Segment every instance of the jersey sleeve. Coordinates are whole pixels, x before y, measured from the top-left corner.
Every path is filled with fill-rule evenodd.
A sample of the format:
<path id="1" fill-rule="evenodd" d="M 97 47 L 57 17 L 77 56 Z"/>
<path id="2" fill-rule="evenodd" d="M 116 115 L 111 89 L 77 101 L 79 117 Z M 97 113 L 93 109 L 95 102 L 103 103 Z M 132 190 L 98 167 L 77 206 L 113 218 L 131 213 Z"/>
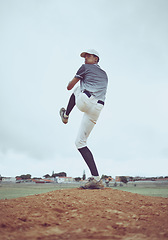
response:
<path id="1" fill-rule="evenodd" d="M 85 75 L 85 68 L 84 63 L 78 70 L 75 76 L 75 77 L 80 79 L 81 81 L 84 77 Z"/>

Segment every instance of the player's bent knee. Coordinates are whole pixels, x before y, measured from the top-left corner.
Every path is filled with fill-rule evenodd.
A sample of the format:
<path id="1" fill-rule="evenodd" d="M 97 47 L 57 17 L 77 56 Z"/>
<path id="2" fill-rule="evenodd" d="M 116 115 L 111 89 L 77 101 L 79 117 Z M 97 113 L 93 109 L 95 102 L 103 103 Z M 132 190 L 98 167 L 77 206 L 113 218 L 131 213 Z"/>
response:
<path id="1" fill-rule="evenodd" d="M 86 147 L 87 143 L 86 145 L 86 141 L 84 141 L 77 139 L 75 142 L 75 144 L 78 150 L 79 149 L 85 147 Z"/>

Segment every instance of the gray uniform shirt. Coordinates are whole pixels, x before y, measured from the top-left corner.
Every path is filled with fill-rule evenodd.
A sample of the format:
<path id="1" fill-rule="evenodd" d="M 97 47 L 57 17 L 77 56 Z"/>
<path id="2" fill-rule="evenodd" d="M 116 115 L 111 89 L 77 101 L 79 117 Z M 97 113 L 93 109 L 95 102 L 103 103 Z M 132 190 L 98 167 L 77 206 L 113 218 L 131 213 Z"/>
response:
<path id="1" fill-rule="evenodd" d="M 100 68 L 100 66 L 96 64 L 83 64 L 79 69 L 76 74 L 75 77 L 80 79 L 80 85 L 81 91 L 86 90 L 90 92 L 96 99 L 100 100 L 105 101 L 106 92 L 107 90 L 108 78 L 106 72 Z"/>

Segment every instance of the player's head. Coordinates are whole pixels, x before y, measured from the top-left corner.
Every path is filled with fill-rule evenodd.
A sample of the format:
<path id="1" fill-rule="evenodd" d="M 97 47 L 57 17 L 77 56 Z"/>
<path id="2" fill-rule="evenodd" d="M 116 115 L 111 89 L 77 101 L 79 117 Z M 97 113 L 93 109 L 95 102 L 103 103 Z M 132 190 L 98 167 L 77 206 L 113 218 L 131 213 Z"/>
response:
<path id="1" fill-rule="evenodd" d="M 96 50 L 92 49 L 90 49 L 86 51 L 81 53 L 80 56 L 84 58 L 85 58 L 85 63 L 90 64 L 95 64 L 99 62 L 99 54 Z"/>

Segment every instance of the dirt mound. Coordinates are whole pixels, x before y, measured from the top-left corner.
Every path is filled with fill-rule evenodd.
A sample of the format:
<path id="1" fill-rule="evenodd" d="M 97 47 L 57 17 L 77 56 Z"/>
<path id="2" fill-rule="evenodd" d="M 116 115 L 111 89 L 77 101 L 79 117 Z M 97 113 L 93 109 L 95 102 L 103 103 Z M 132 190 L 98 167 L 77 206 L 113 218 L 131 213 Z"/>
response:
<path id="1" fill-rule="evenodd" d="M 75 240 L 80 239 L 84 240 L 89 239 L 110 239 L 138 240 L 159 239 L 161 240 L 168 239 L 168 221 L 167 217 L 168 211 L 168 199 L 166 198 L 144 196 L 140 195 L 112 189 L 96 190 L 67 189 L 65 190 L 58 190 L 48 193 L 14 199 L 4 200 L 0 200 L 0 239 L 6 240 L 7 239 L 11 240 L 20 239 L 25 240 L 29 239 L 48 240 L 66 239 Z"/>

